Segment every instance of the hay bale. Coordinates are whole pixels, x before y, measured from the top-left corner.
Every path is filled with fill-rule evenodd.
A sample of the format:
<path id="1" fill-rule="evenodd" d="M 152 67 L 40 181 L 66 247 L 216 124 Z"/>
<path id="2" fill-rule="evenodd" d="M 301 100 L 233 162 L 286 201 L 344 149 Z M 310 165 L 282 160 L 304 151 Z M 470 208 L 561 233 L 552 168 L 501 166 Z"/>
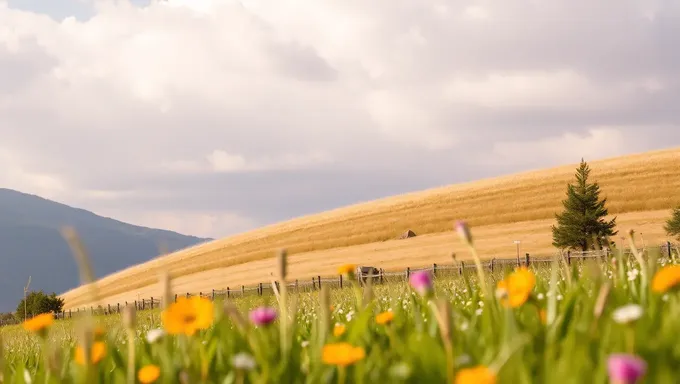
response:
<path id="1" fill-rule="evenodd" d="M 405 239 L 409 238 L 414 237 L 416 236 L 415 232 L 409 229 L 410 230 L 408 230 L 400 235 L 397 239 Z"/>

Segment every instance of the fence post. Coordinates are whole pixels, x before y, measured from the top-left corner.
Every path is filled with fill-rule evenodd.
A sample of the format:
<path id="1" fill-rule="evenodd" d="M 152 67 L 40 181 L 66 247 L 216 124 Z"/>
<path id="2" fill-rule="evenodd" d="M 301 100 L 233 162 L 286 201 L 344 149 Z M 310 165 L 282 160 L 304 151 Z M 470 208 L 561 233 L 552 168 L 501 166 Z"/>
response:
<path id="1" fill-rule="evenodd" d="M 433 276 L 436 277 L 437 271 L 437 264 L 435 263 L 433 263 Z"/>
<path id="2" fill-rule="evenodd" d="M 406 281 L 408 281 L 410 277 L 410 267 L 407 267 L 406 272 Z"/>
<path id="3" fill-rule="evenodd" d="M 319 289 L 321 289 L 321 280 L 320 276 L 317 276 Z"/>
<path id="4" fill-rule="evenodd" d="M 245 287 L 243 284 L 241 288 L 242 296 L 245 296 Z"/>
<path id="5" fill-rule="evenodd" d="M 384 269 L 382 268 L 380 268 L 380 283 L 383 284 L 384 282 Z"/>
<path id="6" fill-rule="evenodd" d="M 263 294 L 263 284 L 261 283 L 259 283 L 259 288 L 260 296 L 264 295 Z"/>
<path id="7" fill-rule="evenodd" d="M 135 305 L 135 310 L 139 310 L 137 302 L 137 301 L 136 299 L 134 303 Z"/>
<path id="8" fill-rule="evenodd" d="M 230 289 L 228 286 L 226 290 L 227 292 L 227 298 L 230 298 Z"/>
<path id="9" fill-rule="evenodd" d="M 342 275 L 339 275 L 339 286 L 342 290 L 343 286 L 343 279 Z"/>
<path id="10" fill-rule="evenodd" d="M 94 310 L 92 305 L 91 308 L 91 314 L 94 315 Z"/>
<path id="11" fill-rule="evenodd" d="M 69 318 L 72 318 L 72 311 L 73 310 L 69 309 Z"/>
<path id="12" fill-rule="evenodd" d="M 530 265 L 530 254 L 528 253 L 526 253 L 525 258 L 525 263 L 527 267 Z"/>
<path id="13" fill-rule="evenodd" d="M 495 258 L 492 258 L 490 262 L 490 269 L 492 273 L 494 272 L 494 268 Z"/>
<path id="14" fill-rule="evenodd" d="M 296 292 L 300 293 L 299 292 L 299 282 L 297 278 L 295 281 L 295 286 Z"/>
<path id="15" fill-rule="evenodd" d="M 145 300 L 143 299 L 141 300 L 142 310 L 145 310 Z"/>
<path id="16" fill-rule="evenodd" d="M 186 293 L 186 298 L 189 298 L 190 296 L 189 292 Z"/>
<path id="17" fill-rule="evenodd" d="M 571 265 L 571 252 L 569 249 L 567 252 L 567 257 L 568 265 Z"/>
<path id="18" fill-rule="evenodd" d="M 117 303 L 117 313 L 120 314 L 120 303 Z"/>
<path id="19" fill-rule="evenodd" d="M 214 301 L 215 299 L 215 291 L 213 288 L 212 292 L 212 296 L 211 300 Z"/>
<path id="20" fill-rule="evenodd" d="M 154 307 L 154 300 L 153 295 L 150 299 L 150 306 L 152 310 Z"/>
<path id="21" fill-rule="evenodd" d="M 459 268 L 459 274 L 461 275 L 463 274 L 464 266 L 464 261 L 461 261 Z"/>
<path id="22" fill-rule="evenodd" d="M 176 293 L 174 296 L 174 301 L 176 304 L 178 297 L 178 296 Z"/>
<path id="23" fill-rule="evenodd" d="M 667 241 L 667 243 L 668 257 L 670 258 L 672 257 L 672 253 L 671 242 L 669 241 Z"/>
<path id="24" fill-rule="evenodd" d="M 111 314 L 111 308 L 110 304 L 107 304 L 108 314 Z"/>

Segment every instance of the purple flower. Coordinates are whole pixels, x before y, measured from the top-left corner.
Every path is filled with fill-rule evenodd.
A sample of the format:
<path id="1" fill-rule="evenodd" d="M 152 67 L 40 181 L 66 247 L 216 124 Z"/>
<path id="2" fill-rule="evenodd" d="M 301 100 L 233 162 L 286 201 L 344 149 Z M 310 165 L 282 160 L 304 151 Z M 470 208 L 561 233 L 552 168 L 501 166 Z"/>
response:
<path id="1" fill-rule="evenodd" d="M 250 312 L 249 316 L 252 323 L 259 326 L 263 325 L 267 325 L 275 321 L 277 317 L 277 313 L 275 309 L 270 307 L 258 307 Z"/>
<path id="2" fill-rule="evenodd" d="M 608 371 L 611 382 L 618 384 L 633 384 L 646 373 L 647 363 L 640 358 L 633 355 L 625 354 L 614 354 L 609 356 L 608 363 Z"/>
<path id="3" fill-rule="evenodd" d="M 455 224 L 455 228 L 459 236 L 464 242 L 468 244 L 472 244 L 472 236 L 468 225 L 467 222 L 463 221 L 457 221 Z"/>
<path id="4" fill-rule="evenodd" d="M 411 274 L 409 281 L 412 288 L 422 296 L 427 295 L 431 291 L 432 287 L 432 280 L 429 272 L 425 271 L 419 271 Z"/>

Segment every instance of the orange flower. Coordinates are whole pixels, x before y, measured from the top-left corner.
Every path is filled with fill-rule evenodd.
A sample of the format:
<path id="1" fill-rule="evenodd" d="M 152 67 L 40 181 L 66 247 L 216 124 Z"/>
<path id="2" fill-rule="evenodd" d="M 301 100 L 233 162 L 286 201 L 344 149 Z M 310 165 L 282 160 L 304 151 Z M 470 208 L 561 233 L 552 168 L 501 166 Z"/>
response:
<path id="1" fill-rule="evenodd" d="M 481 365 L 470 368 L 463 369 L 458 372 L 455 378 L 455 384 L 495 384 L 497 379 L 495 374 L 490 370 L 486 367 Z"/>
<path id="2" fill-rule="evenodd" d="M 547 313 L 545 309 L 541 309 L 539 312 L 539 317 L 542 324 L 546 324 L 547 320 Z"/>
<path id="3" fill-rule="evenodd" d="M 504 280 L 497 283 L 497 292 L 501 294 L 501 303 L 505 306 L 515 308 L 524 304 L 528 299 L 536 283 L 535 274 L 524 266 L 518 268 Z"/>
<path id="4" fill-rule="evenodd" d="M 376 316 L 376 323 L 380 325 L 384 325 L 392 322 L 394 318 L 394 313 L 390 311 L 386 311 L 381 313 Z"/>
<path id="5" fill-rule="evenodd" d="M 189 298 L 183 297 L 178 298 L 177 302 L 173 303 L 165 310 L 161 314 L 163 325 L 168 334 L 184 334 L 191 337 L 197 330 L 209 328 L 212 323 L 214 314 L 213 304 L 209 299 L 198 296 L 193 296 Z"/>
<path id="6" fill-rule="evenodd" d="M 23 324 L 24 329 L 31 332 L 39 334 L 40 336 L 44 336 L 47 331 L 47 328 L 52 325 L 54 321 L 54 317 L 52 313 L 44 313 L 27 320 Z"/>
<path id="7" fill-rule="evenodd" d="M 667 265 L 656 272 L 652 280 L 652 290 L 657 293 L 664 293 L 675 287 L 680 284 L 680 265 Z"/>
<path id="8" fill-rule="evenodd" d="M 160 376 L 160 368 L 155 365 L 151 364 L 145 366 L 138 371 L 138 379 L 141 383 L 146 384 L 154 383 Z"/>
<path id="9" fill-rule="evenodd" d="M 345 264 L 338 268 L 338 273 L 342 275 L 352 275 L 356 269 L 356 265 L 354 264 Z"/>
<path id="10" fill-rule="evenodd" d="M 90 361 L 92 364 L 96 364 L 102 360 L 106 355 L 106 346 L 104 342 L 96 342 L 91 346 L 90 357 Z M 84 350 L 82 346 L 78 346 L 75 353 L 75 361 L 80 365 L 85 365 L 85 359 Z"/>
<path id="11" fill-rule="evenodd" d="M 335 337 L 339 337 L 344 334 L 346 330 L 346 326 L 343 324 L 337 324 L 334 326 L 333 333 Z"/>
<path id="12" fill-rule="evenodd" d="M 322 360 L 325 364 L 345 367 L 363 359 L 365 356 L 365 350 L 361 347 L 355 347 L 348 343 L 342 343 L 328 344 L 323 347 L 322 354 Z"/>
<path id="13" fill-rule="evenodd" d="M 106 333 L 104 328 L 100 326 L 96 326 L 98 327 L 95 327 L 94 334 L 95 340 L 98 340 L 103 339 Z"/>

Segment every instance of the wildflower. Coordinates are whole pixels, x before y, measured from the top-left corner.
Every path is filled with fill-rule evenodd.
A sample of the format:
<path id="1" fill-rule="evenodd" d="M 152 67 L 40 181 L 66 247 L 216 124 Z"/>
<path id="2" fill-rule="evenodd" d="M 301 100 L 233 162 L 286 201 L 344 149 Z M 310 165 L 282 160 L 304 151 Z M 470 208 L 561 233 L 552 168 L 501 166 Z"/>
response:
<path id="1" fill-rule="evenodd" d="M 346 330 L 346 326 L 343 324 L 336 324 L 334 327 L 333 331 L 333 335 L 336 337 L 339 337 L 344 334 Z"/>
<path id="2" fill-rule="evenodd" d="M 635 321 L 642 317 L 643 313 L 643 308 L 636 304 L 630 304 L 617 308 L 612 314 L 613 320 L 620 324 L 627 324 Z"/>
<path id="3" fill-rule="evenodd" d="M 92 364 L 96 364 L 102 360 L 106 355 L 106 343 L 99 341 L 94 343 L 91 347 L 90 354 L 90 361 Z M 75 352 L 75 361 L 80 365 L 85 365 L 85 359 L 84 350 L 82 346 L 78 346 Z"/>
<path id="4" fill-rule="evenodd" d="M 95 340 L 99 340 L 103 339 L 106 333 L 104 328 L 100 326 L 97 326 L 94 331 L 94 334 Z"/>
<path id="5" fill-rule="evenodd" d="M 342 343 L 328 344 L 323 347 L 322 354 L 322 360 L 325 364 L 342 366 L 343 367 L 353 364 L 358 361 L 362 360 L 365 356 L 365 350 L 361 347 L 355 347 L 348 343 Z"/>
<path id="6" fill-rule="evenodd" d="M 646 373 L 647 366 L 646 362 L 637 356 L 625 354 L 614 354 L 609 356 L 608 363 L 608 372 L 611 382 L 615 384 L 633 384 Z"/>
<path id="7" fill-rule="evenodd" d="M 546 324 L 547 322 L 547 313 L 545 309 L 541 309 L 539 312 L 539 318 L 542 324 Z"/>
<path id="8" fill-rule="evenodd" d="M 376 316 L 376 323 L 380 325 L 384 325 L 388 324 L 392 322 L 394 318 L 394 313 L 390 311 L 386 311 L 381 313 Z"/>
<path id="9" fill-rule="evenodd" d="M 666 292 L 680 284 L 680 265 L 669 265 L 664 267 L 657 271 L 652 280 L 652 290 L 657 293 L 666 293 Z"/>
<path id="10" fill-rule="evenodd" d="M 338 268 L 338 273 L 341 275 L 348 276 L 349 280 L 354 278 L 355 271 L 357 266 L 354 264 L 345 264 Z"/>
<path id="11" fill-rule="evenodd" d="M 534 274 L 526 267 L 523 266 L 518 268 L 504 280 L 498 282 L 497 289 L 497 297 L 499 292 L 502 294 L 501 301 L 503 305 L 515 308 L 524 304 L 528 299 L 535 285 L 536 281 Z"/>
<path id="12" fill-rule="evenodd" d="M 167 309 L 162 312 L 162 320 L 165 330 L 169 334 L 184 334 L 191 337 L 198 329 L 207 329 L 211 324 L 213 320 L 213 304 L 209 299 L 198 296 L 194 296 L 189 298 L 183 297 L 178 298 L 177 302 L 171 304 Z"/>
<path id="13" fill-rule="evenodd" d="M 455 225 L 455 228 L 459 236 L 466 244 L 471 245 L 473 241 L 471 233 L 469 227 L 465 221 L 457 221 Z"/>
<path id="14" fill-rule="evenodd" d="M 44 313 L 27 320 L 23 324 L 24 329 L 31 332 L 38 334 L 42 337 L 46 335 L 47 329 L 52 325 L 54 321 L 54 317 L 52 313 Z"/>
<path id="15" fill-rule="evenodd" d="M 455 384 L 496 384 L 496 376 L 491 370 L 484 366 L 479 365 L 471 368 L 467 368 L 460 370 L 457 374 L 455 378 Z"/>
<path id="16" fill-rule="evenodd" d="M 409 280 L 410 284 L 416 292 L 418 292 L 421 296 L 425 296 L 431 292 L 433 283 L 430 274 L 426 271 L 419 271 L 411 274 Z"/>
<path id="17" fill-rule="evenodd" d="M 275 321 L 277 317 L 277 313 L 275 309 L 270 307 L 258 307 L 250 312 L 249 316 L 252 323 L 258 326 L 267 325 Z"/>
<path id="18" fill-rule="evenodd" d="M 143 367 L 139 370 L 138 375 L 138 379 L 141 383 L 145 384 L 154 383 L 160 376 L 160 368 L 155 365 L 151 364 Z"/>
<path id="19" fill-rule="evenodd" d="M 237 369 L 244 370 L 248 371 L 254 369 L 256 365 L 256 363 L 253 357 L 247 353 L 241 352 L 234 355 L 231 360 L 232 365 Z"/>
<path id="20" fill-rule="evenodd" d="M 147 332 L 146 339 L 149 344 L 153 344 L 155 343 L 163 337 L 165 333 L 164 333 L 163 329 L 153 329 Z"/>
<path id="21" fill-rule="evenodd" d="M 309 346 L 309 341 L 305 340 L 301 342 L 301 347 L 304 348 L 305 348 Z"/>

